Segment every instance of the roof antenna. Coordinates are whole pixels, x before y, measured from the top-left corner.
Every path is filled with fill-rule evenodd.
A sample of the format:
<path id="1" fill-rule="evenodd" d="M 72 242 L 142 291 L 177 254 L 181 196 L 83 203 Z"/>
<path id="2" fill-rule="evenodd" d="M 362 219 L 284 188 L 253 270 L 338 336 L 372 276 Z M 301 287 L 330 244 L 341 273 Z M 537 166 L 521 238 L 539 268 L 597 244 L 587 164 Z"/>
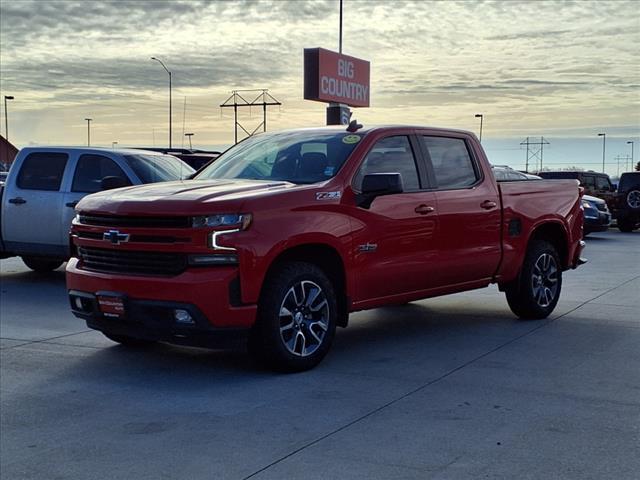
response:
<path id="1" fill-rule="evenodd" d="M 352 120 L 351 121 L 346 130 L 351 133 L 356 132 L 360 129 L 363 128 L 363 125 L 358 123 L 356 119 Z"/>

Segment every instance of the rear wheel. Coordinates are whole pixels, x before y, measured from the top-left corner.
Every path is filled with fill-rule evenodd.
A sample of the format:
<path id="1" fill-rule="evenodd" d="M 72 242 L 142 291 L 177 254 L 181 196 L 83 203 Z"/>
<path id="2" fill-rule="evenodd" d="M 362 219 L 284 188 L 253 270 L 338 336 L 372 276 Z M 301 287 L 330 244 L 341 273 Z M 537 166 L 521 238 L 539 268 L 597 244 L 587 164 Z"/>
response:
<path id="1" fill-rule="evenodd" d="M 631 220 L 627 219 L 621 219 L 623 220 L 618 220 L 617 223 L 618 227 L 621 232 L 628 233 L 633 231 L 635 227 L 635 222 Z"/>
<path id="2" fill-rule="evenodd" d="M 554 310 L 560 296 L 562 281 L 562 274 L 559 257 L 553 245 L 545 241 L 535 241 L 528 250 L 518 279 L 505 288 L 507 301 L 513 313 L 522 319 L 544 319 Z"/>
<path id="3" fill-rule="evenodd" d="M 138 348 L 148 346 L 154 344 L 155 342 L 151 340 L 146 340 L 128 336 L 124 335 L 114 334 L 102 332 L 104 336 L 113 341 L 127 347 Z"/>
<path id="4" fill-rule="evenodd" d="M 335 332 L 338 311 L 335 291 L 331 282 L 321 269 L 312 264 L 300 262 L 291 262 L 281 266 L 268 278 L 258 306 L 258 319 L 251 333 L 249 344 L 250 353 L 257 359 L 273 369 L 288 372 L 304 371 L 315 367 L 326 355 L 331 345 Z"/>
<path id="5" fill-rule="evenodd" d="M 22 256 L 21 258 L 25 265 L 32 270 L 40 273 L 53 271 L 61 266 L 65 262 L 58 260 L 53 260 L 45 258 L 39 257 Z"/>

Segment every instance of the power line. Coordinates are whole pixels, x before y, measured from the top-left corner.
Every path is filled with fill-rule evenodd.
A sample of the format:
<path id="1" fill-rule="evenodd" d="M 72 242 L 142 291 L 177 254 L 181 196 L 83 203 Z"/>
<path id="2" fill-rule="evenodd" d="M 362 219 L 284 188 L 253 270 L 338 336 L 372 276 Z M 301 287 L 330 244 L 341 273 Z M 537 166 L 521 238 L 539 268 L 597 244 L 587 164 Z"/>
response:
<path id="1" fill-rule="evenodd" d="M 222 108 L 234 107 L 234 136 L 235 144 L 238 144 L 238 127 L 242 129 L 248 136 L 252 136 L 261 126 L 266 133 L 267 110 L 267 106 L 283 105 L 270 94 L 267 89 L 251 89 L 247 90 L 233 90 L 231 96 L 219 106 Z M 259 106 L 261 105 L 263 109 L 263 120 L 251 133 L 238 122 L 238 107 L 246 107 Z M 244 98 L 240 92 L 260 92 L 254 100 L 249 101 Z"/>

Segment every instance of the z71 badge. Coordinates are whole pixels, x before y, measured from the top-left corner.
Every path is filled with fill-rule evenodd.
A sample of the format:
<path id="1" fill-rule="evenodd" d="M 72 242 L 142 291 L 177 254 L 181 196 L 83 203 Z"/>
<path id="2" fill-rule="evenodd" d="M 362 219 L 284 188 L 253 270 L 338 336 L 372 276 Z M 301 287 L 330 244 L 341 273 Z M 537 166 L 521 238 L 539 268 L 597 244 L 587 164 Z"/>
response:
<path id="1" fill-rule="evenodd" d="M 333 192 L 320 192 L 316 193 L 316 200 L 329 200 L 340 199 L 341 197 L 341 192 L 339 191 L 335 191 Z"/>

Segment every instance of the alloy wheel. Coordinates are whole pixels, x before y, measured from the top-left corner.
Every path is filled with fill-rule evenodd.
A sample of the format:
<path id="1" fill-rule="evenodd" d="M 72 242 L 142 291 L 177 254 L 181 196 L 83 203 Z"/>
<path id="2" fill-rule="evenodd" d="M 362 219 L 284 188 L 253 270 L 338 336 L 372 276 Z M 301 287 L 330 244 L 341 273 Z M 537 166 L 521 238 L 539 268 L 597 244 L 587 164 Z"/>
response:
<path id="1" fill-rule="evenodd" d="M 545 308 L 549 306 L 554 300 L 558 291 L 558 267 L 555 258 L 547 252 L 539 256 L 534 265 L 531 279 L 534 299 L 539 306 Z"/>
<path id="2" fill-rule="evenodd" d="M 304 280 L 297 283 L 289 289 L 285 295 L 279 310 L 280 328 L 280 335 L 284 345 L 291 354 L 302 357 L 310 356 L 321 346 L 329 327 L 329 304 L 322 288 L 314 282 L 308 280 Z"/>

